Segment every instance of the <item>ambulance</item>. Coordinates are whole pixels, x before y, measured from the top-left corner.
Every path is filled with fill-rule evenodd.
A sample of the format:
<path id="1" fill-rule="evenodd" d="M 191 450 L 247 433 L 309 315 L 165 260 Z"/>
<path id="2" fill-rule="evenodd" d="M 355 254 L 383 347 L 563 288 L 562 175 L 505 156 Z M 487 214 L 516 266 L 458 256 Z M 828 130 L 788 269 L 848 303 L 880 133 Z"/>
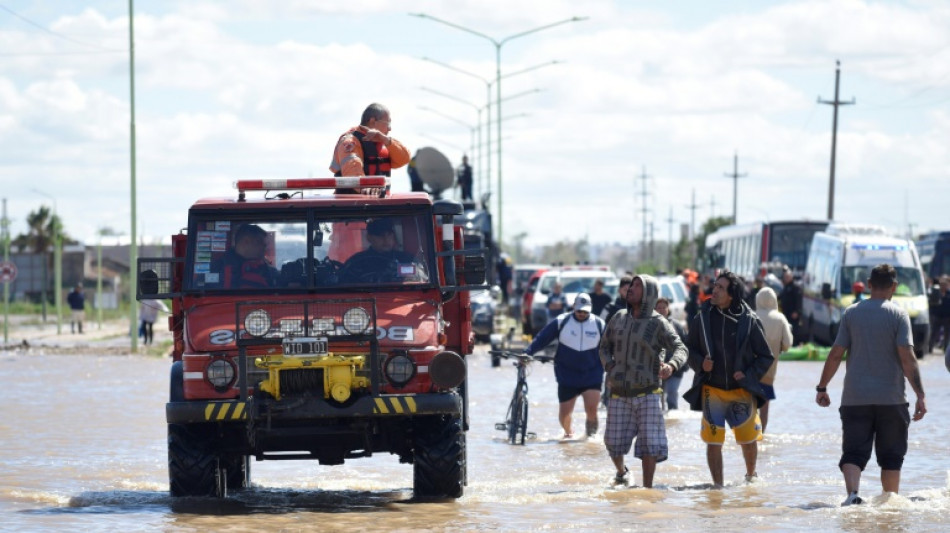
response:
<path id="1" fill-rule="evenodd" d="M 888 235 L 884 229 L 878 226 L 832 223 L 825 231 L 816 233 L 813 237 L 803 278 L 802 324 L 808 339 L 828 345 L 834 344 L 843 311 L 856 301 L 851 289 L 854 282 L 863 281 L 866 287 L 863 298 L 869 297 L 870 291 L 867 281 L 874 266 L 886 262 L 896 268 L 899 285 L 891 301 L 907 311 L 911 319 L 915 354 L 920 358 L 925 353 L 930 331 L 928 307 L 921 265 L 914 243 L 909 240 Z"/>

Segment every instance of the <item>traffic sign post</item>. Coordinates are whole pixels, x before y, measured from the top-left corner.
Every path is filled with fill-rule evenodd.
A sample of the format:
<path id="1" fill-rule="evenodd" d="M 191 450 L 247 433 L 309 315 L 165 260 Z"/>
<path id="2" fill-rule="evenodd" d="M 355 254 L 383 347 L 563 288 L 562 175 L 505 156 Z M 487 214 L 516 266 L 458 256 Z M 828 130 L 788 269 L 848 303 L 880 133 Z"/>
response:
<path id="1" fill-rule="evenodd" d="M 0 282 L 4 285 L 3 290 L 4 322 L 3 328 L 4 334 L 4 344 L 8 344 L 8 324 L 9 320 L 8 309 L 9 304 L 8 300 L 9 296 L 8 284 L 16 279 L 17 271 L 16 265 L 10 261 L 5 260 L 0 262 Z"/>
<path id="2" fill-rule="evenodd" d="M 0 283 L 8 283 L 14 281 L 17 275 L 17 270 L 16 266 L 13 262 L 9 261 L 0 261 Z"/>

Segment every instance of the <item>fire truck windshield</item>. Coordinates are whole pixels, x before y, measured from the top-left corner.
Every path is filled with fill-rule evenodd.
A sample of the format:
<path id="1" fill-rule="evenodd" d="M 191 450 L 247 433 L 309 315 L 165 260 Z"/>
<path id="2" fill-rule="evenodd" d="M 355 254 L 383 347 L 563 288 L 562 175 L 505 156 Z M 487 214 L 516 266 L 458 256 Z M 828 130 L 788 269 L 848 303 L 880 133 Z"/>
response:
<path id="1" fill-rule="evenodd" d="M 193 213 L 189 231 L 189 247 L 186 282 L 189 289 L 207 291 L 288 290 L 380 286 L 429 285 L 431 273 L 435 273 L 431 214 L 381 216 L 346 216 L 315 218 L 308 222 L 308 212 L 294 212 L 295 217 L 288 217 L 286 213 L 261 215 L 244 213 L 225 216 L 219 213 Z"/>

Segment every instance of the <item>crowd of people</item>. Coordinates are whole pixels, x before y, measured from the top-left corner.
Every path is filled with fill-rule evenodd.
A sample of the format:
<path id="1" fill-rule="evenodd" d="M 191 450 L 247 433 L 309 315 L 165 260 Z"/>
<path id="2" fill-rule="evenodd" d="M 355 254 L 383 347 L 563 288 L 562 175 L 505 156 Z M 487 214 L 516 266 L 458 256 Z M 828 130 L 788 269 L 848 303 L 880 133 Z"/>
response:
<path id="1" fill-rule="evenodd" d="M 667 460 L 669 453 L 664 413 L 678 408 L 679 384 L 688 369 L 694 372 L 689 390 L 682 396 L 691 410 L 701 411 L 700 437 L 706 445 L 707 463 L 714 488 L 724 486 L 722 449 L 728 426 L 741 450 L 747 483 L 756 481 L 758 446 L 767 428 L 769 403 L 776 398 L 775 379 L 779 355 L 795 344 L 794 334 L 801 310 L 801 291 L 790 271 L 784 271 L 780 293 L 761 281 L 750 287 L 733 272 L 723 271 L 709 278 L 709 288 L 699 286 L 708 280 L 696 275 L 690 284 L 687 327 L 669 318 L 669 301 L 659 296 L 657 280 L 650 275 L 626 275 L 620 279 L 617 300 L 604 304 L 599 315 L 592 313 L 592 296 L 580 293 L 571 308 L 555 288 L 549 308 L 551 320 L 524 351 L 532 355 L 558 340 L 554 361 L 560 406 L 558 418 L 566 439 L 573 438 L 572 411 L 579 395 L 585 406 L 585 437 L 594 438 L 599 430 L 597 404 L 603 390 L 606 397 L 606 420 L 603 442 L 615 470 L 614 484 L 629 485 L 630 471 L 624 460 L 631 450 L 641 463 L 642 487 L 653 487 L 657 464 Z M 843 314 L 841 327 L 816 385 L 816 403 L 822 407 L 831 405 L 827 387 L 846 354 L 852 363 L 846 372 L 840 410 L 843 440 L 839 467 L 844 478 L 847 497 L 842 505 L 855 505 L 864 502 L 858 494 L 861 474 L 874 451 L 882 471 L 881 482 L 884 492 L 899 492 L 900 470 L 906 453 L 910 422 L 922 419 L 927 410 L 907 312 L 890 301 L 898 284 L 896 270 L 886 263 L 874 267 L 868 280 L 870 296 L 863 294 Z M 916 395 L 912 414 L 905 393 L 905 380 Z M 950 301 L 950 291 L 939 293 Z"/>
<path id="2" fill-rule="evenodd" d="M 559 284 L 548 297 L 549 322 L 525 350 L 533 354 L 556 340 L 555 369 L 560 404 L 558 418 L 566 438 L 573 438 L 572 413 L 577 397 L 582 396 L 586 413 L 585 436 L 594 437 L 599 429 L 597 407 L 603 389 L 607 407 L 604 444 L 616 471 L 614 483 L 629 484 L 629 470 L 624 461 L 631 448 L 641 462 L 643 487 L 652 487 L 657 464 L 668 458 L 664 410 L 677 407 L 678 384 L 687 367 L 694 371 L 691 387 L 683 396 L 692 410 L 703 411 L 700 434 L 707 447 L 707 462 L 714 487 L 724 484 L 722 449 L 727 424 L 741 449 L 748 482 L 756 480 L 757 446 L 767 426 L 769 402 L 777 398 L 774 386 L 779 354 L 802 341 L 802 291 L 789 268 L 783 269 L 781 280 L 757 278 L 749 283 L 726 270 L 713 277 L 687 273 L 689 289 L 686 332 L 667 317 L 669 302 L 660 298 L 657 280 L 650 275 L 628 275 L 621 279 L 617 299 L 610 303 L 599 286 L 593 294 L 599 312 L 594 314 L 591 294 L 578 294 L 571 310 Z M 896 269 L 880 263 L 869 276 L 870 296 L 855 282 L 855 303 L 847 308 L 816 387 L 816 403 L 825 408 L 831 403 L 827 388 L 846 353 L 848 360 L 840 411 L 843 438 L 840 465 L 847 494 L 843 506 L 863 503 L 858 494 L 861 474 L 874 451 L 882 471 L 881 482 L 884 492 L 898 492 L 910 421 L 922 420 L 927 410 L 907 312 L 890 301 L 898 285 Z M 409 162 L 408 151 L 389 135 L 391 123 L 388 110 L 376 103 L 366 109 L 360 125 L 340 137 L 330 169 L 339 175 L 384 174 Z M 932 339 L 945 350 L 950 331 L 950 278 L 943 276 L 931 293 Z M 464 199 L 471 198 L 471 170 L 465 159 L 456 180 Z M 912 416 L 905 395 L 905 379 L 917 395 Z"/>

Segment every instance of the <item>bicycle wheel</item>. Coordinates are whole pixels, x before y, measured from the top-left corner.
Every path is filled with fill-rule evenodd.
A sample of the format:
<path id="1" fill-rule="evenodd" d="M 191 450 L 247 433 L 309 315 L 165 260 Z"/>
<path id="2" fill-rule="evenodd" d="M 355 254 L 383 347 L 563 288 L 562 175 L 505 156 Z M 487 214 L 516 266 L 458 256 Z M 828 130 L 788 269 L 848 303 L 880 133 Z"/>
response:
<path id="1" fill-rule="evenodd" d="M 517 392 L 512 402 L 509 426 L 509 442 L 512 444 L 519 444 L 524 445 L 527 431 L 527 424 L 528 406 L 526 388 L 522 387 Z"/>
<path id="2" fill-rule="evenodd" d="M 510 444 L 516 444 L 518 432 L 518 428 L 520 416 L 520 389 L 515 391 L 515 392 L 509 405 L 506 420 L 506 428 L 508 432 L 508 440 Z"/>
<path id="3" fill-rule="evenodd" d="M 528 402 L 527 391 L 525 390 L 521 396 L 521 407 L 519 420 L 521 440 L 521 444 L 524 445 L 526 440 L 528 420 L 528 410 L 529 406 Z"/>

